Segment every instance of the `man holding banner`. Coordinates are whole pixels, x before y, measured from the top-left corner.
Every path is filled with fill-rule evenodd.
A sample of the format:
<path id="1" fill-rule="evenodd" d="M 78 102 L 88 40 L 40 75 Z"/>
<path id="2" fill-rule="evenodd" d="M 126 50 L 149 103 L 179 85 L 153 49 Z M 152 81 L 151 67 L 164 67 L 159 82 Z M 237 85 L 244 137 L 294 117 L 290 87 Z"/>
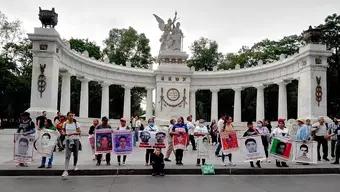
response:
<path id="1" fill-rule="evenodd" d="M 179 117 L 177 120 L 177 123 L 173 126 L 171 134 L 173 139 L 173 144 L 175 151 L 176 161 L 176 165 L 183 165 L 182 161 L 183 157 L 183 152 L 186 147 L 188 140 L 188 130 L 186 124 L 184 124 L 184 119 L 183 117 Z"/>
<path id="2" fill-rule="evenodd" d="M 112 147 L 112 129 L 110 125 L 108 123 L 108 118 L 104 116 L 103 118 L 102 116 L 102 123 L 96 127 L 95 132 L 95 149 L 96 157 L 97 161 L 96 166 L 100 166 L 102 158 L 102 154 L 106 154 L 105 161 L 106 159 L 106 163 L 109 167 L 110 164 Z"/>

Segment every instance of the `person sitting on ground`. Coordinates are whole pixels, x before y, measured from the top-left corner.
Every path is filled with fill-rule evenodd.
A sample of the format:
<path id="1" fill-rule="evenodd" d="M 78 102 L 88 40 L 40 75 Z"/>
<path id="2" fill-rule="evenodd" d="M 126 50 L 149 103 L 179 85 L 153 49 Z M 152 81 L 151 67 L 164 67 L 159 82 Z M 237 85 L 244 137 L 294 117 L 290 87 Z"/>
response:
<path id="1" fill-rule="evenodd" d="M 151 155 L 151 164 L 153 168 L 152 172 L 152 176 L 161 175 L 159 176 L 164 176 L 164 159 L 163 161 L 164 156 L 160 148 L 156 148 L 152 154 Z"/>

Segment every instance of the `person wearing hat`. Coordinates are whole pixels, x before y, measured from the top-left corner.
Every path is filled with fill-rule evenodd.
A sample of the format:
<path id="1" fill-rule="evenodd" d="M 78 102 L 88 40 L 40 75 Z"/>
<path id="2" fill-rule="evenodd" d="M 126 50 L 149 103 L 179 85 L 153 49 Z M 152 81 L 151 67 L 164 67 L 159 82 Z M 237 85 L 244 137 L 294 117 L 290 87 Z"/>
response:
<path id="1" fill-rule="evenodd" d="M 119 128 L 118 126 L 117 130 L 130 130 L 130 127 L 127 125 L 126 120 L 125 118 L 121 118 L 120 121 Z M 118 164 L 120 167 L 121 163 L 121 155 L 117 155 Z M 122 164 L 125 165 L 126 160 L 127 156 L 128 155 L 123 155 L 123 160 Z"/>
<path id="2" fill-rule="evenodd" d="M 285 126 L 285 120 L 283 119 L 278 119 L 278 127 L 277 127 L 272 131 L 271 136 L 272 137 L 276 137 L 287 138 L 289 137 L 288 130 Z M 276 160 L 276 166 L 279 167 L 288 167 L 287 163 L 284 161 L 282 161 Z"/>
<path id="3" fill-rule="evenodd" d="M 308 142 L 306 141 L 310 140 L 311 134 L 309 128 L 304 124 L 304 120 L 302 119 L 297 119 L 298 128 L 296 136 L 296 140 L 299 141 Z"/>
<path id="4" fill-rule="evenodd" d="M 35 132 L 35 125 L 31 118 L 30 117 L 30 113 L 26 112 L 25 112 L 20 115 L 20 121 L 19 126 L 17 130 L 17 133 L 20 133 L 26 136 L 29 135 L 33 135 Z M 23 167 L 27 167 L 28 166 L 27 163 L 18 163 L 17 166 Z"/>
<path id="5" fill-rule="evenodd" d="M 108 122 L 108 119 L 105 115 L 104 118 L 103 116 L 101 120 L 102 122 L 102 123 L 98 125 L 95 129 L 95 131 L 102 129 L 110 129 L 110 130 L 112 129 Z M 100 166 L 101 165 L 102 155 L 104 154 L 96 154 L 96 159 L 97 161 L 96 166 Z M 111 153 L 106 153 L 105 159 L 106 161 L 107 166 L 112 165 L 110 164 L 111 158 Z"/>

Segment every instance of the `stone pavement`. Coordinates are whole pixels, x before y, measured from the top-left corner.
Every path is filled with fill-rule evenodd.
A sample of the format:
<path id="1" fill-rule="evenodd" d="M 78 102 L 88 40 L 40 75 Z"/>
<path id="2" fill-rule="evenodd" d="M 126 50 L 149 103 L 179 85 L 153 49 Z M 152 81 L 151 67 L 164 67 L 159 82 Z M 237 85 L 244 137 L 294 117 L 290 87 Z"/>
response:
<path id="1" fill-rule="evenodd" d="M 286 174 L 331 173 L 340 173 L 340 165 L 331 165 L 330 162 L 321 162 L 316 165 L 302 165 L 291 162 L 288 162 L 289 168 L 276 168 L 274 159 L 271 163 L 263 162 L 262 165 L 263 169 L 254 168 L 250 168 L 249 163 L 241 162 L 241 157 L 239 152 L 233 152 L 233 161 L 237 165 L 234 167 L 225 167 L 222 165 L 221 158 L 214 157 L 215 146 L 211 146 L 210 153 L 210 158 L 206 161 L 215 165 L 217 175 L 218 174 Z M 132 154 L 128 155 L 126 165 L 124 166 L 117 166 L 116 155 L 111 155 L 111 166 L 107 166 L 104 161 L 100 167 L 95 166 L 96 162 L 91 154 L 91 150 L 86 135 L 81 138 L 83 149 L 79 154 L 79 159 L 78 164 L 80 170 L 73 174 L 82 175 L 89 175 L 134 174 L 149 174 L 151 167 L 145 165 L 145 149 L 135 148 Z M 55 152 L 54 156 L 53 169 L 40 169 L 36 168 L 40 165 L 40 155 L 35 152 L 33 162 L 27 167 L 16 167 L 13 158 L 13 136 L 14 130 L 0 130 L 0 141 L 1 145 L 0 150 L 0 175 L 60 175 L 63 169 L 64 161 L 64 152 Z M 168 174 L 201 174 L 200 167 L 196 167 L 196 152 L 191 150 L 191 146 L 189 146 L 187 151 L 184 152 L 183 162 L 185 166 L 179 166 L 175 165 L 173 153 L 171 156 L 172 162 L 166 162 L 165 168 Z M 71 157 L 71 165 L 73 161 Z"/>

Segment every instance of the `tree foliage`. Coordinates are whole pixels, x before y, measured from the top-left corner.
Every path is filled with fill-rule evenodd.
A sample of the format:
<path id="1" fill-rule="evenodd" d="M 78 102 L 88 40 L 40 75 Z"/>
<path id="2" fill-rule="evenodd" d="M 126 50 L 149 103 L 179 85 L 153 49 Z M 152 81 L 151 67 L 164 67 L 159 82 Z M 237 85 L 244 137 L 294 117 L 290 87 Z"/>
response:
<path id="1" fill-rule="evenodd" d="M 86 50 L 89 54 L 89 57 L 93 57 L 98 60 L 99 59 L 102 57 L 102 54 L 99 46 L 94 42 L 92 42 L 87 39 L 78 39 L 72 38 L 69 40 L 70 46 L 71 44 L 71 49 L 73 49 L 77 51 L 82 53 L 83 52 Z"/>

